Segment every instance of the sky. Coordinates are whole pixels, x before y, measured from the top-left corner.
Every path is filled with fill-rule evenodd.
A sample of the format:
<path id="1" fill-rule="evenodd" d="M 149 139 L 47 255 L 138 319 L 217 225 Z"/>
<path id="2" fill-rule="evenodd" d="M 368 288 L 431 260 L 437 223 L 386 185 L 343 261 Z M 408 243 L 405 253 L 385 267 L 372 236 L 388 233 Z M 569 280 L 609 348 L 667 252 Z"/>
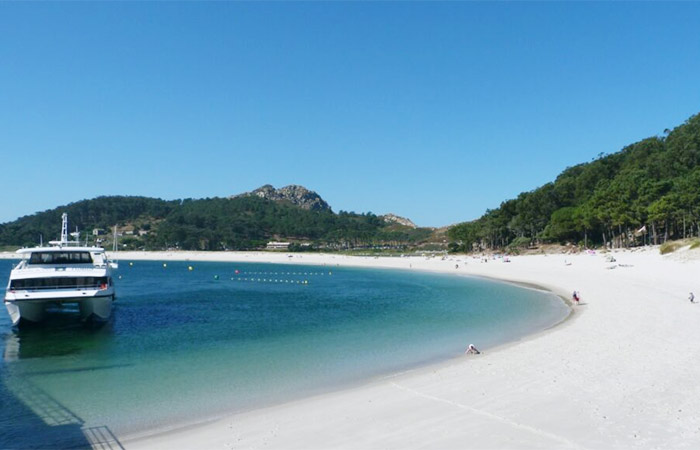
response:
<path id="1" fill-rule="evenodd" d="M 0 2 L 0 223 L 84 199 L 105 195 L 137 195 L 167 199 L 225 197 L 269 184 L 279 187 L 296 183 L 319 193 L 335 210 L 403 215 L 421 226 L 443 226 L 477 218 L 501 202 L 554 180 L 562 170 L 675 127 L 700 111 L 700 2 L 261 2 Z"/>

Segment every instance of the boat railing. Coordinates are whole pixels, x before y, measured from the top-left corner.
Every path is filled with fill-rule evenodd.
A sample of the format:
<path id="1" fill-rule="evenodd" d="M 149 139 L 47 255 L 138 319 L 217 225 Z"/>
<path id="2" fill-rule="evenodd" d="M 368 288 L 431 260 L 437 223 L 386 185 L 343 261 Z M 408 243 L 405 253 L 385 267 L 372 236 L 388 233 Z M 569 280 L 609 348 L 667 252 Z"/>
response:
<path id="1" fill-rule="evenodd" d="M 35 262 L 31 262 L 31 260 L 27 260 L 26 266 L 33 268 L 45 268 L 49 269 L 56 268 L 104 268 L 107 264 L 104 262 L 95 261 L 89 262 L 53 262 L 47 263 Z"/>

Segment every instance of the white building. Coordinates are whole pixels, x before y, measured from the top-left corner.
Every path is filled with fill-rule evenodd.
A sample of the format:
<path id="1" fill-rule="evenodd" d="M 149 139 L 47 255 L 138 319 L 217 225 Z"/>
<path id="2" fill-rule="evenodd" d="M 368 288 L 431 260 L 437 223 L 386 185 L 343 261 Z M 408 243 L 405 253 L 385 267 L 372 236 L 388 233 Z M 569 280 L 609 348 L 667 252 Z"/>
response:
<path id="1" fill-rule="evenodd" d="M 287 250 L 290 244 L 289 242 L 281 242 L 271 241 L 267 243 L 266 249 L 271 250 Z"/>

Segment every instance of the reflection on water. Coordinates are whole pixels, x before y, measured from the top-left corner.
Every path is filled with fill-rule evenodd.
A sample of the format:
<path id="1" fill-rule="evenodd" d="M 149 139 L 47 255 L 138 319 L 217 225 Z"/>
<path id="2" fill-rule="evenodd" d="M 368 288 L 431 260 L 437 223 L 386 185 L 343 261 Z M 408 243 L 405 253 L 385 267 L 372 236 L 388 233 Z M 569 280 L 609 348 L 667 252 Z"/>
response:
<path id="1" fill-rule="evenodd" d="M 88 350 L 95 350 L 99 351 L 100 347 L 108 344 L 108 338 L 112 335 L 117 314 L 116 308 L 108 322 L 80 322 L 75 314 L 51 314 L 40 324 L 26 323 L 6 334 L 4 353 L 4 360 L 8 361 L 20 359 L 49 357 L 56 356 L 68 356 L 81 353 Z"/>

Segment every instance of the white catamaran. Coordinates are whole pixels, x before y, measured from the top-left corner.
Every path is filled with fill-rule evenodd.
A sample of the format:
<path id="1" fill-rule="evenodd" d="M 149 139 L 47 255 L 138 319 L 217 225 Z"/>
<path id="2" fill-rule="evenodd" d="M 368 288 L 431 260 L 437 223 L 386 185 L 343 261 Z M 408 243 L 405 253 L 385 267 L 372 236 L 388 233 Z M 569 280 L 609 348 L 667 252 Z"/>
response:
<path id="1" fill-rule="evenodd" d="M 39 322 L 44 318 L 50 305 L 62 306 L 67 303 L 78 303 L 81 320 L 91 320 L 106 321 L 110 317 L 115 294 L 111 273 L 112 268 L 117 266 L 108 260 L 104 249 L 99 247 L 80 246 L 79 241 L 68 241 L 67 213 L 62 215 L 62 228 L 60 241 L 51 241 L 48 246 L 21 249 L 16 252 L 22 256 L 21 262 L 11 271 L 4 302 L 14 326 L 22 321 Z"/>

